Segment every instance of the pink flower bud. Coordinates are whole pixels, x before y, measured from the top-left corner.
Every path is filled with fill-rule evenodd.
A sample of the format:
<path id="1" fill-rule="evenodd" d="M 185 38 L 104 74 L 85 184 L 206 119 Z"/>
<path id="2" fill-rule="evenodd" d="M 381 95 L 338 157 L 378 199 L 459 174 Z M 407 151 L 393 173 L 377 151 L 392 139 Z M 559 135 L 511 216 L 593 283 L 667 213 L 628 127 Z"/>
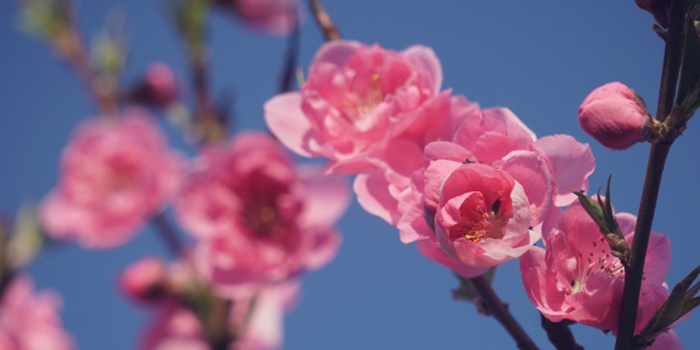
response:
<path id="1" fill-rule="evenodd" d="M 178 92 L 177 83 L 174 72 L 167 64 L 161 62 L 157 62 L 150 65 L 147 69 L 140 84 L 135 91 L 136 99 L 144 103 L 158 107 L 164 107 L 171 103 L 177 98 Z"/>
<path id="2" fill-rule="evenodd" d="M 156 258 L 148 257 L 132 264 L 122 272 L 119 283 L 122 291 L 128 296 L 134 300 L 145 303 L 156 301 L 167 294 L 167 273 L 166 268 L 163 262 Z"/>
<path id="3" fill-rule="evenodd" d="M 596 89 L 588 95 L 579 108 L 579 115 L 578 119 L 584 131 L 606 147 L 619 150 L 625 149 L 636 143 L 647 139 L 652 121 L 641 98 L 625 85 L 618 82 L 611 82 Z"/>

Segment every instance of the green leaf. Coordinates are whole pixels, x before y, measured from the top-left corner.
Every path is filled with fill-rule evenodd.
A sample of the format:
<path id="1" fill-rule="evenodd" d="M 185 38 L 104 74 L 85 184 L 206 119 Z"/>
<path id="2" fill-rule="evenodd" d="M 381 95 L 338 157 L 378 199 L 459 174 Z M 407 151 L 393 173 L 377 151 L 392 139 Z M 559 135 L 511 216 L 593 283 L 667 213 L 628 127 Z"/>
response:
<path id="1" fill-rule="evenodd" d="M 679 317 L 679 318 L 682 317 L 700 304 L 700 297 L 696 297 L 685 301 L 683 308 Z"/>
<path id="2" fill-rule="evenodd" d="M 696 87 L 700 81 L 700 38 L 697 33 L 692 18 L 686 20 L 685 32 L 684 51 L 682 61 L 680 80 L 678 90 L 676 104 L 682 105 L 686 104 L 693 105 L 698 101 L 685 101 L 686 97 L 689 96 L 691 91 Z"/>
<path id="3" fill-rule="evenodd" d="M 693 297 L 697 294 L 700 289 L 700 282 L 698 282 L 686 292 L 686 299 L 689 299 Z"/>
<path id="4" fill-rule="evenodd" d="M 41 250 L 45 241 L 45 237 L 40 225 L 36 209 L 32 204 L 24 203 L 21 207 L 15 219 L 13 229 L 13 233 L 8 241 L 7 252 L 7 259 L 13 268 L 20 268 L 30 263 Z"/>
<path id="5" fill-rule="evenodd" d="M 603 205 L 597 201 L 593 200 L 589 198 L 581 191 L 572 191 L 578 198 L 580 203 L 584 209 L 602 230 L 607 230 L 607 226 L 605 223 L 605 216 L 604 212 Z M 604 232 L 607 233 L 612 233 L 610 232 Z"/>

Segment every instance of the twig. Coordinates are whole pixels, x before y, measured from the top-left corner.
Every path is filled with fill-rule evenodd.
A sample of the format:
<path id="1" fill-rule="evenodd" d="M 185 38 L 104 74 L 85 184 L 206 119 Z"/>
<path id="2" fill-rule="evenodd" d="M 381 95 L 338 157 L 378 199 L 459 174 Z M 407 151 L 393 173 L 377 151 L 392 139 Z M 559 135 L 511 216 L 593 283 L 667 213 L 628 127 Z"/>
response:
<path id="1" fill-rule="evenodd" d="M 330 16 L 324 7 L 320 4 L 319 0 L 310 0 L 309 2 L 311 10 L 323 34 L 326 41 L 338 40 L 342 39 L 340 32 L 334 24 Z"/>
<path id="2" fill-rule="evenodd" d="M 660 140 L 651 146 L 635 231 L 630 262 L 630 267 L 625 269 L 625 283 L 620 312 L 616 350 L 633 350 L 633 339 L 646 254 L 658 195 L 665 163 L 672 141 Z M 665 51 L 658 105 L 657 119 L 662 122 L 671 110 L 676 91 L 682 53 L 684 14 L 685 16 L 684 4 L 683 0 L 674 0 L 671 5 L 671 14 Z"/>
<path id="3" fill-rule="evenodd" d="M 538 348 L 510 313 L 506 306 L 498 297 L 487 281 L 481 276 L 469 279 L 472 283 L 482 303 L 487 309 L 488 313 L 494 316 L 508 332 L 515 341 L 520 350 L 536 350 Z"/>
<path id="4" fill-rule="evenodd" d="M 280 93 L 288 92 L 292 90 L 292 86 L 295 76 L 295 71 L 297 64 L 297 60 L 300 42 L 300 25 L 298 15 L 298 10 L 295 5 L 294 12 L 295 10 L 295 29 L 288 39 L 288 45 L 285 57 L 280 86 Z"/>
<path id="5" fill-rule="evenodd" d="M 565 320 L 558 322 L 552 322 L 543 315 L 541 315 L 541 322 L 542 328 L 546 331 L 548 338 L 557 350 L 585 350 L 581 345 L 577 344 L 569 327 L 569 321 Z"/>

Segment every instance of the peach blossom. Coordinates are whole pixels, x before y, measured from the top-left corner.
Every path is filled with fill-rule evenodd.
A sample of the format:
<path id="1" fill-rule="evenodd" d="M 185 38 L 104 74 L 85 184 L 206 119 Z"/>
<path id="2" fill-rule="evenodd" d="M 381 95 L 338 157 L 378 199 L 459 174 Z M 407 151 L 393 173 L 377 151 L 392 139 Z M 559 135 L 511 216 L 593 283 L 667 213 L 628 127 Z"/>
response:
<path id="1" fill-rule="evenodd" d="M 125 243 L 136 234 L 150 217 L 160 211 L 178 188 L 181 175 L 182 161 L 179 155 L 168 148 L 165 136 L 143 111 L 131 108 L 118 120 L 93 120 L 85 122 L 78 127 L 62 154 L 59 184 L 41 203 L 40 211 L 42 222 L 49 235 L 55 238 L 75 240 L 84 247 L 93 249 L 114 247 Z"/>
<path id="2" fill-rule="evenodd" d="M 283 149 L 269 136 L 253 132 L 245 132 L 226 145 L 209 147 L 204 150 L 199 168 L 188 177 L 183 191 L 176 204 L 178 217 L 183 226 L 194 236 L 200 238 L 197 250 L 204 260 L 204 273 L 222 293 L 231 293 L 271 281 L 281 281 L 310 269 L 320 268 L 334 258 L 340 243 L 340 237 L 333 225 L 346 209 L 349 199 L 347 188 L 341 179 L 322 175 L 319 168 L 295 168 Z"/>
<path id="3" fill-rule="evenodd" d="M 552 229 L 545 242 L 546 250 L 535 246 L 520 258 L 520 266 L 523 282 L 529 299 L 545 317 L 556 323 L 566 319 L 604 330 L 616 332 L 625 274 L 624 269 L 619 260 L 610 254 L 610 249 L 600 232 L 598 227 L 578 202 L 574 202 L 563 214 L 556 228 Z M 646 259 L 635 332 L 640 332 L 656 311 L 663 303 L 668 294 L 668 290 L 664 282 L 670 263 L 671 256 L 670 243 L 667 237 L 657 233 L 652 233 Z M 634 236 L 633 231 L 636 218 L 630 214 L 622 213 L 616 215 L 618 221 L 627 241 L 631 244 Z"/>
<path id="4" fill-rule="evenodd" d="M 227 346 L 227 350 L 271 350 L 281 348 L 283 341 L 283 321 L 285 313 L 291 310 L 296 304 L 299 297 L 299 281 L 291 281 L 278 285 L 266 285 L 253 294 L 234 299 L 229 313 L 226 328 L 236 332 L 236 341 Z M 156 319 L 144 335 L 139 348 L 143 350 L 212 350 L 205 338 L 205 330 L 201 321 L 193 311 L 173 298 L 167 303 L 160 305 Z"/>
<path id="5" fill-rule="evenodd" d="M 13 278 L 3 293 L 0 305 L 0 348 L 7 350 L 68 350 L 77 348 L 72 336 L 64 330 L 58 313 L 62 306 L 61 297 L 53 291 L 43 291 L 37 294 L 34 290 L 34 283 L 28 275 L 20 275 Z"/>
<path id="6" fill-rule="evenodd" d="M 282 143 L 296 153 L 308 157 L 326 157 L 331 159 L 330 167 L 338 167 L 335 172 L 351 173 L 361 171 L 367 164 L 363 158 L 372 147 L 384 140 L 404 134 L 420 133 L 424 126 L 437 121 L 429 118 L 443 118 L 431 112 L 448 108 L 450 103 L 449 92 L 440 93 L 442 71 L 438 60 L 431 49 L 420 46 L 413 46 L 401 52 L 384 49 L 376 45 L 369 46 L 353 41 L 332 41 L 324 45 L 316 54 L 310 66 L 308 79 L 299 92 L 288 93 L 276 96 L 265 104 L 265 118 L 270 129 Z"/>

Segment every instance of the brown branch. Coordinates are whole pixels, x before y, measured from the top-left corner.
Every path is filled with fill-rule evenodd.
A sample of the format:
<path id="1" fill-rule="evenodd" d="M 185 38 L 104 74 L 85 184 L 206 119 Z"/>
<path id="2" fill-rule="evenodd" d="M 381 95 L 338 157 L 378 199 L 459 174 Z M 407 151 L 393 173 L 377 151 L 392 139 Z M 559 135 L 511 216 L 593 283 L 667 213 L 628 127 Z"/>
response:
<path id="1" fill-rule="evenodd" d="M 326 41 L 338 40 L 343 39 L 338 29 L 334 24 L 330 16 L 319 0 L 310 0 L 309 2 L 311 10 L 317 23 L 323 34 Z"/>
<path id="2" fill-rule="evenodd" d="M 646 254 L 663 172 L 666 160 L 672 141 L 661 140 L 652 144 L 650 152 L 635 230 L 629 268 L 625 268 L 625 283 L 621 305 L 616 345 L 615 350 L 633 350 L 633 339 Z M 673 0 L 671 7 L 670 23 L 666 43 L 658 103 L 657 120 L 662 121 L 667 117 L 673 106 L 680 67 L 684 30 L 685 5 L 683 0 Z"/>
<path id="3" fill-rule="evenodd" d="M 480 300 L 489 315 L 493 315 L 506 330 L 515 341 L 520 350 L 536 350 L 538 348 L 510 313 L 507 307 L 498 297 L 487 281 L 481 276 L 468 279 L 471 281 Z"/>
<path id="4" fill-rule="evenodd" d="M 577 344 L 569 327 L 570 321 L 566 320 L 559 322 L 552 322 L 543 315 L 541 313 L 541 322 L 542 328 L 546 331 L 548 338 L 557 350 L 585 350 L 581 345 Z"/>

